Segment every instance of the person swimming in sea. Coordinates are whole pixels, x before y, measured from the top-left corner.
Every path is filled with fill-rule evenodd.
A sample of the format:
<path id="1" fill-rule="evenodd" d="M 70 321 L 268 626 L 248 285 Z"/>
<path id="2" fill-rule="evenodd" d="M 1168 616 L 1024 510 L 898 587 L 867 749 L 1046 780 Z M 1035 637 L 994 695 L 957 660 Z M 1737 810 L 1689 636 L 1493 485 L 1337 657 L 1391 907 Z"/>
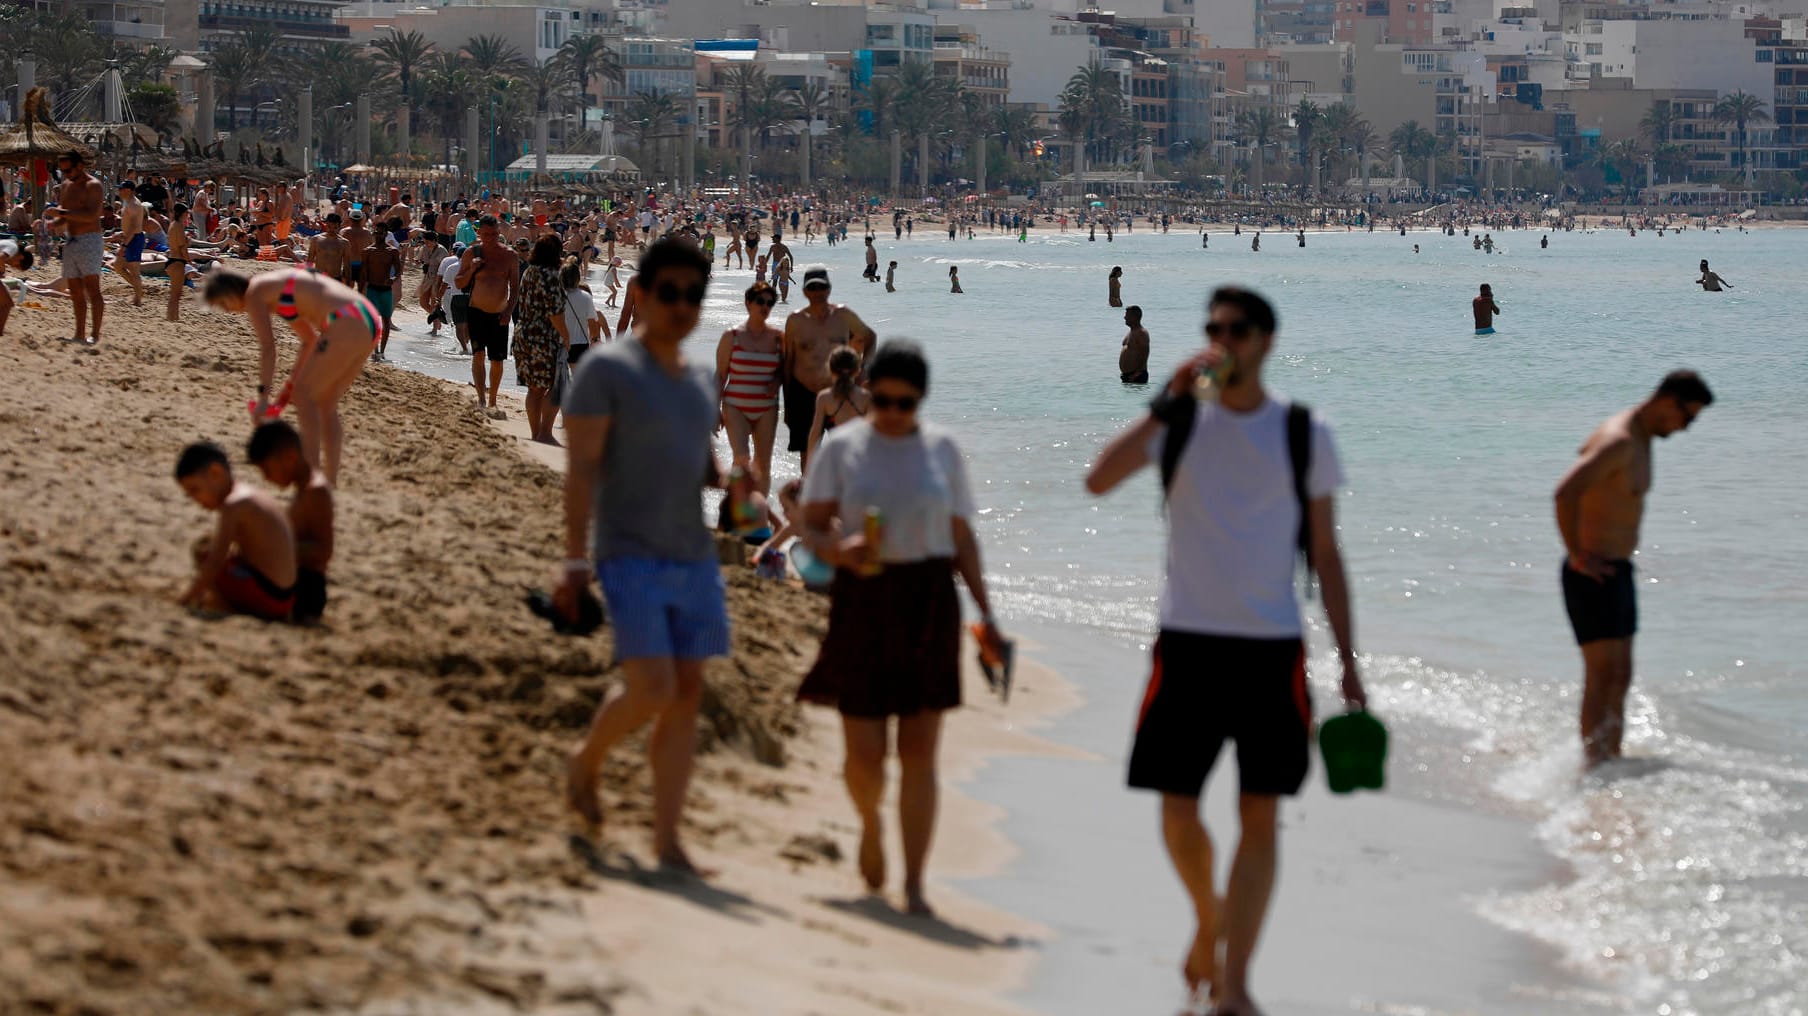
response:
<path id="1" fill-rule="evenodd" d="M 1500 307 L 1495 302 L 1489 284 L 1481 284 L 1479 294 L 1472 302 L 1472 309 L 1475 327 L 1475 336 L 1495 335 L 1495 330 L 1492 325 L 1493 316 L 1502 312 Z"/>
<path id="2" fill-rule="evenodd" d="M 1705 259 L 1700 261 L 1699 267 L 1702 274 L 1696 281 L 1706 292 L 1721 292 L 1723 287 L 1727 289 L 1735 288 L 1731 284 L 1709 269 L 1709 262 Z"/>

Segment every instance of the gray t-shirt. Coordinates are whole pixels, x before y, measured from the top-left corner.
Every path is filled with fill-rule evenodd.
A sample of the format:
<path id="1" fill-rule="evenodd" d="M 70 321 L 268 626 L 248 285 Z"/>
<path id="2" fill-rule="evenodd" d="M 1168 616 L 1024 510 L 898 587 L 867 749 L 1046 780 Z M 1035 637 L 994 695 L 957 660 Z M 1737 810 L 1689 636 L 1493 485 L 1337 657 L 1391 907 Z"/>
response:
<path id="1" fill-rule="evenodd" d="M 563 408 L 569 416 L 611 416 L 612 421 L 594 495 L 597 515 L 593 539 L 595 560 L 635 557 L 682 561 L 714 559 L 714 544 L 702 518 L 701 489 L 713 468 L 711 439 L 718 417 L 713 371 L 690 364 L 676 377 L 666 371 L 637 338 L 600 346 L 581 361 Z"/>

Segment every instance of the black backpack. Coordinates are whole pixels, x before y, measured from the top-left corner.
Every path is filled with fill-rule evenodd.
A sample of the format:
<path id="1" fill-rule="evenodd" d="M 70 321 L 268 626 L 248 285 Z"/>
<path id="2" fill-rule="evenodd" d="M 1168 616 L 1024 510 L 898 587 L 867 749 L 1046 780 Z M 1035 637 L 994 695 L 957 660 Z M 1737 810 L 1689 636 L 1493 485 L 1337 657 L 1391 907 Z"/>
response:
<path id="1" fill-rule="evenodd" d="M 1306 484 L 1310 461 L 1310 408 L 1302 403 L 1290 403 L 1286 421 L 1287 439 L 1294 491 L 1299 506 L 1300 521 L 1296 544 L 1308 577 L 1308 596 L 1313 569 L 1311 555 L 1310 514 Z M 1170 410 L 1161 453 L 1160 469 L 1164 505 L 1186 446 L 1192 435 L 1198 404 L 1195 398 L 1183 397 L 1178 399 Z"/>

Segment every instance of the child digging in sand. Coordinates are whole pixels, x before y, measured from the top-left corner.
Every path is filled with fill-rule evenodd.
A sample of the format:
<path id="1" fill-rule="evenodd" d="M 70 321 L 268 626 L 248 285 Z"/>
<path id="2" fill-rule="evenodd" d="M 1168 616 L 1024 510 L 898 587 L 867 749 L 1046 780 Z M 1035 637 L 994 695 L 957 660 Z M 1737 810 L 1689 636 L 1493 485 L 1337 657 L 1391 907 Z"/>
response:
<path id="1" fill-rule="evenodd" d="M 247 446 L 247 459 L 280 489 L 294 489 L 288 516 L 294 539 L 297 572 L 292 620 L 298 624 L 314 624 L 322 617 L 327 598 L 327 570 L 334 548 L 334 501 L 332 489 L 324 474 L 310 466 L 302 452 L 299 433 L 286 421 L 276 420 L 257 426 Z"/>
<path id="2" fill-rule="evenodd" d="M 294 604 L 297 573 L 295 547 L 291 526 L 279 503 L 267 494 L 235 481 L 225 452 L 213 443 L 195 443 L 182 450 L 174 473 L 180 486 L 197 504 L 220 515 L 214 535 L 196 550 L 197 575 L 179 602 L 204 609 L 243 614 L 267 620 L 288 620 Z"/>

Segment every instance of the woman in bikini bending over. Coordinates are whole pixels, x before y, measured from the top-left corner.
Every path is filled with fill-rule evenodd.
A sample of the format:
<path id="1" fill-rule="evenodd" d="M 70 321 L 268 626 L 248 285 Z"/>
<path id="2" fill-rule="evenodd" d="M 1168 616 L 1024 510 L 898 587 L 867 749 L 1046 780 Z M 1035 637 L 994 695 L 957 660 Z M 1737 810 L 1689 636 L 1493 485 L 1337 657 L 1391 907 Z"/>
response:
<path id="1" fill-rule="evenodd" d="M 253 278 L 219 267 L 208 275 L 203 297 L 209 305 L 231 312 L 246 312 L 260 346 L 260 370 L 254 417 L 261 423 L 271 405 L 276 353 L 271 315 L 284 319 L 300 340 L 300 349 L 284 392 L 296 408 L 305 456 L 336 486 L 344 437 L 338 403 L 363 369 L 382 334 L 381 320 L 374 306 L 354 289 L 312 271 L 299 269 L 267 272 Z"/>
<path id="2" fill-rule="evenodd" d="M 770 490 L 770 469 L 776 430 L 783 332 L 768 325 L 768 316 L 776 302 L 776 292 L 770 284 L 760 281 L 746 291 L 747 323 L 723 334 L 718 346 L 716 372 L 720 388 L 721 422 L 727 428 L 734 464 L 744 466 L 753 462 L 757 485 L 762 494 Z"/>

